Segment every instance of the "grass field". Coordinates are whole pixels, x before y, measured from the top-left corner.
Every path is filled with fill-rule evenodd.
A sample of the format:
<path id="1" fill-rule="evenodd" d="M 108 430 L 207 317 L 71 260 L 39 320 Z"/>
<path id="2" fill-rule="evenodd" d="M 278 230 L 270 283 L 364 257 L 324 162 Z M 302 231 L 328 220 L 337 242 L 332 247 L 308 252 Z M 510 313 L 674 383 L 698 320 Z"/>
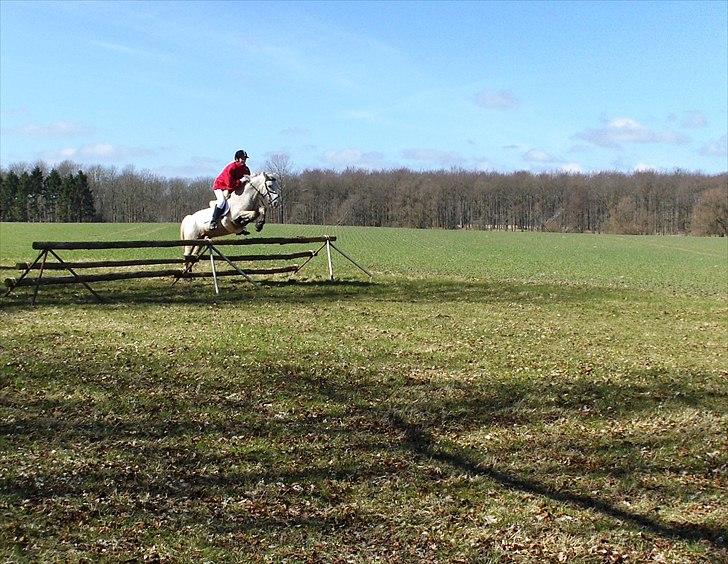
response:
<path id="1" fill-rule="evenodd" d="M 216 297 L 211 281 L 195 280 L 170 287 L 168 280 L 98 283 L 95 287 L 107 301 L 97 305 L 83 288 L 42 288 L 38 307 L 29 307 L 31 290 L 22 288 L 0 301 L 0 558 L 12 561 L 65 560 L 449 562 L 715 562 L 728 560 L 726 473 L 728 465 L 728 243 L 726 239 L 388 229 L 268 225 L 265 236 L 337 234 L 340 247 L 375 274 L 373 280 L 335 256 L 336 283 L 327 283 L 325 259 L 312 261 L 299 283 L 268 282 L 258 291 L 241 279 L 225 278 Z M 162 239 L 177 238 L 176 225 L 0 225 L 0 265 L 35 259 L 31 240 Z M 83 252 L 65 258 L 141 256 L 140 251 Z M 153 256 L 176 256 L 173 249 Z"/>

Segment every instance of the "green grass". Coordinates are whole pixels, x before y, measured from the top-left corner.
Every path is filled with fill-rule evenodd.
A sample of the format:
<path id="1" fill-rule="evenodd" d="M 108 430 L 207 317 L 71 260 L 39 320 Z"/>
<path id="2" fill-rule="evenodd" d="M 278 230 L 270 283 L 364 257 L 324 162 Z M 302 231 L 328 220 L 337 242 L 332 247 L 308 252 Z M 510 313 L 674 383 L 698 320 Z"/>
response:
<path id="1" fill-rule="evenodd" d="M 637 236 L 504 232 L 460 231 L 281 225 L 267 225 L 263 236 L 334 235 L 340 237 L 339 246 L 376 274 L 419 278 L 441 276 L 478 280 L 577 285 L 697 294 L 727 295 L 728 286 L 728 239 L 673 236 Z M 11 265 L 20 261 L 31 261 L 38 255 L 30 247 L 32 241 L 138 240 L 179 239 L 179 227 L 175 224 L 49 224 L 41 225 L 0 223 L 0 264 Z M 181 254 L 180 249 L 104 251 L 103 257 L 113 258 L 154 257 L 175 257 Z M 343 277 L 358 277 L 359 270 L 341 259 L 335 267 Z M 81 259 L 99 258 L 99 251 L 74 251 L 69 257 Z M 325 275 L 325 260 L 314 263 L 315 274 Z"/>
<path id="2" fill-rule="evenodd" d="M 96 305 L 83 288 L 41 288 L 38 308 L 29 307 L 31 290 L 20 288 L 0 302 L 0 553 L 4 560 L 332 561 L 713 562 L 725 559 L 728 396 L 727 245 L 726 239 L 429 231 L 268 225 L 264 235 L 336 234 L 341 248 L 376 274 L 373 281 L 335 255 L 336 284 L 327 283 L 325 259 L 316 258 L 299 283 L 267 282 L 260 291 L 235 278 L 223 278 L 217 297 L 206 279 L 170 286 L 167 280 L 96 284 L 106 303 Z M 176 225 L 20 225 L 0 224 L 0 265 L 34 259 L 31 240 L 175 238 Z M 63 253 L 63 257 L 141 256 L 139 251 Z M 155 256 L 175 256 L 175 250 L 154 252 Z"/>

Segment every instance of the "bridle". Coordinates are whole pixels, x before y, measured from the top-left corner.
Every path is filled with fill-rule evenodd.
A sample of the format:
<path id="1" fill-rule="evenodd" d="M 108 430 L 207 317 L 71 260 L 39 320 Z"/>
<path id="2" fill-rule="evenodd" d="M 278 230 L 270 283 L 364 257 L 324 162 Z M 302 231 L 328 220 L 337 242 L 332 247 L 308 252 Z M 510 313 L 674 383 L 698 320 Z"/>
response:
<path id="1" fill-rule="evenodd" d="M 278 199 L 278 193 L 276 196 L 275 201 L 271 194 L 271 191 L 268 185 L 269 182 L 273 183 L 277 180 L 274 178 L 270 178 L 267 173 L 263 173 L 265 180 L 264 182 L 265 190 L 264 192 L 259 189 L 255 186 L 251 180 L 248 180 L 248 184 L 250 184 L 253 188 L 264 200 L 267 207 L 274 207 Z"/>

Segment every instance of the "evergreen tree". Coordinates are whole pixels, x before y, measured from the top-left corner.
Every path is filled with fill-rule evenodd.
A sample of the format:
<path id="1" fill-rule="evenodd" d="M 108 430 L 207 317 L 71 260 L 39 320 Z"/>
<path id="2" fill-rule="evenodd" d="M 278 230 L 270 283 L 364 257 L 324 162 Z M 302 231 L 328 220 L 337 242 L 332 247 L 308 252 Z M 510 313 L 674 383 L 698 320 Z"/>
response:
<path id="1" fill-rule="evenodd" d="M 11 171 L 3 178 L 2 188 L 0 191 L 0 219 L 3 221 L 17 221 L 14 213 L 15 201 L 19 187 L 20 180 L 18 176 L 15 172 Z"/>
<path id="2" fill-rule="evenodd" d="M 93 222 L 96 218 L 96 211 L 95 209 L 93 195 L 90 189 L 87 176 L 80 170 L 79 170 L 75 181 L 78 198 L 78 221 L 87 222 Z"/>
<path id="3" fill-rule="evenodd" d="M 53 169 L 46 178 L 44 183 L 45 205 L 47 210 L 46 221 L 58 221 L 58 208 L 62 187 L 62 178 L 56 169 Z"/>
<path id="4" fill-rule="evenodd" d="M 44 199 L 44 182 L 43 173 L 40 167 L 35 166 L 28 177 L 27 198 L 27 221 L 41 221 L 44 215 L 44 211 L 45 204 Z"/>
<path id="5" fill-rule="evenodd" d="M 27 203 L 29 191 L 30 180 L 30 176 L 27 172 L 23 172 L 19 179 L 18 187 L 12 208 L 12 213 L 14 217 L 14 221 L 24 222 L 28 221 L 28 208 Z"/>
<path id="6" fill-rule="evenodd" d="M 71 175 L 67 175 L 62 178 L 59 200 L 57 208 L 58 212 L 58 220 L 61 222 L 70 222 L 75 221 L 73 200 L 76 189 L 75 186 L 75 178 Z"/>

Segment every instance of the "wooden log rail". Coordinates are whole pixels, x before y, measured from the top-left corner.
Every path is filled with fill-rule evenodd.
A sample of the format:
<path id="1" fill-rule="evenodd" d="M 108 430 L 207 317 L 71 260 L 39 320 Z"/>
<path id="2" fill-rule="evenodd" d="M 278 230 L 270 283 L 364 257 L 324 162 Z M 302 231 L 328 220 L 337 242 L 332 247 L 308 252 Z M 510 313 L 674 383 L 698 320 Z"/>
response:
<path id="1" fill-rule="evenodd" d="M 138 241 L 113 241 L 73 242 L 34 242 L 31 247 L 35 250 L 94 250 L 117 249 L 146 248 L 164 248 L 184 246 L 207 246 L 212 242 L 206 239 L 189 240 Z M 323 243 L 336 241 L 336 236 L 322 236 L 318 237 L 266 237 L 243 239 L 225 239 L 212 241 L 215 246 L 223 246 L 230 245 L 239 246 L 269 244 L 277 244 L 281 245 L 294 244 Z"/>
<path id="2" fill-rule="evenodd" d="M 167 265 L 183 265 L 185 260 L 173 258 L 167 259 L 140 259 L 118 260 L 94 261 L 83 261 L 79 262 L 69 261 L 65 261 L 65 265 L 60 263 L 46 263 L 44 268 L 47 270 L 67 270 L 67 266 L 76 269 L 85 269 L 115 267 L 138 266 Z M 243 261 L 247 262 L 258 261 L 291 260 L 298 258 L 307 258 L 315 256 L 314 251 L 300 251 L 302 252 L 265 255 L 241 255 L 227 256 L 232 261 Z M 23 262 L 16 264 L 15 268 L 19 270 L 39 270 L 42 265 Z"/>
<path id="3" fill-rule="evenodd" d="M 16 267 L 23 272 L 18 279 L 10 278 L 4 279 L 8 290 L 6 296 L 16 287 L 34 287 L 33 302 L 34 305 L 40 286 L 73 284 L 80 283 L 100 301 L 101 297 L 88 285 L 93 282 L 166 277 L 174 277 L 175 284 L 181 278 L 213 277 L 215 292 L 219 293 L 217 278 L 221 276 L 241 275 L 257 287 L 261 287 L 249 275 L 296 274 L 325 248 L 328 262 L 329 279 L 333 281 L 333 270 L 331 256 L 332 248 L 341 255 L 371 277 L 371 273 L 334 245 L 335 236 L 319 236 L 315 237 L 265 237 L 245 239 L 224 239 L 217 241 L 206 239 L 151 241 L 78 241 L 33 242 L 32 248 L 41 252 L 33 263 L 17 263 Z M 155 248 L 170 248 L 182 246 L 199 246 L 209 253 L 211 272 L 191 272 L 192 265 L 178 258 L 65 261 L 55 251 Z M 283 245 L 321 243 L 316 251 L 309 250 L 288 253 L 266 254 L 227 255 L 216 247 L 220 246 Z M 180 269 L 136 270 L 121 272 L 107 272 L 79 275 L 74 269 L 96 269 L 151 266 L 152 265 L 178 265 Z M 272 261 L 287 261 L 300 258 L 307 259 L 300 265 L 277 266 L 266 268 L 240 268 L 235 262 Z M 44 271 L 66 270 L 72 276 L 55 276 L 43 277 Z M 226 263 L 234 269 L 217 271 L 215 258 L 220 263 Z M 33 270 L 40 270 L 37 278 L 25 278 Z M 57 262 L 47 261 L 50 254 Z"/>
<path id="4" fill-rule="evenodd" d="M 34 279 L 25 278 L 21 280 L 15 280 L 11 278 L 5 280 L 6 286 L 11 288 L 18 287 L 60 285 L 87 282 L 85 283 L 149 278 L 169 277 L 192 278 L 209 278 L 212 274 L 205 272 L 180 272 L 180 270 L 156 270 L 154 271 L 144 271 L 122 272 L 90 275 L 68 276 L 57 276 Z M 281 274 L 295 272 L 298 268 L 297 264 L 289 266 L 260 269 L 241 269 L 246 275 L 262 275 Z M 240 275 L 236 270 L 216 271 L 216 276 L 227 276 Z"/>

